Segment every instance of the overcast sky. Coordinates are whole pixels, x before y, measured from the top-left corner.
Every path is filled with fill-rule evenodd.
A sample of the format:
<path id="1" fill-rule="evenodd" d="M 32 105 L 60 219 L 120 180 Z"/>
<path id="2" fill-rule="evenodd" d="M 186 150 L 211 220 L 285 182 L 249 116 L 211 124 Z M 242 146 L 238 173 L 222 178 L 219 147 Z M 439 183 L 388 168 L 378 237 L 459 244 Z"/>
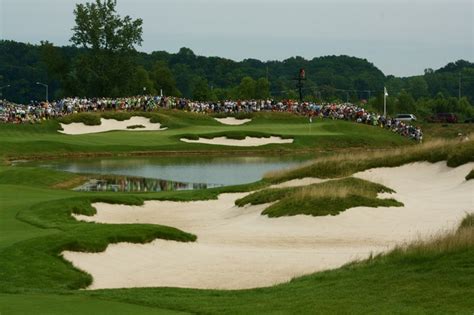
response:
<path id="1" fill-rule="evenodd" d="M 387 0 L 275 0 L 118 0 L 118 12 L 144 19 L 143 45 L 137 49 L 144 51 L 165 50 L 174 53 L 184 46 L 191 48 L 197 55 L 218 56 L 239 60 L 250 58 L 265 60 L 279 60 L 298 55 L 310 59 L 317 56 L 343 54 L 365 58 L 372 62 L 386 74 L 405 76 L 423 73 L 424 68 L 438 68 L 449 62 L 461 59 L 474 60 L 474 0 L 413 0 L 409 1 Z M 48 40 L 58 45 L 68 44 L 74 22 L 73 11 L 75 3 L 87 1 L 75 0 L 0 0 L 0 38 L 39 44 L 39 40 Z"/>

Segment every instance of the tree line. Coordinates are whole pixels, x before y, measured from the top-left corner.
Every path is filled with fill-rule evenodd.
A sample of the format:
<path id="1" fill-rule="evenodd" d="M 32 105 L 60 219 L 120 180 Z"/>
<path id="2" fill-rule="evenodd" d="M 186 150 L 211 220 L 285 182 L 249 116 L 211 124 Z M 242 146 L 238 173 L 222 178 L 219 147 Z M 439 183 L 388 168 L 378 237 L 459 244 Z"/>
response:
<path id="1" fill-rule="evenodd" d="M 304 68 L 307 75 L 303 91 L 306 100 L 319 102 L 342 101 L 358 102 L 364 100 L 373 108 L 379 109 L 383 103 L 382 87 L 386 86 L 389 92 L 388 103 L 389 113 L 406 112 L 427 115 L 438 112 L 455 112 L 462 116 L 473 116 L 474 88 L 474 63 L 462 60 L 451 63 L 437 70 L 427 69 L 423 75 L 408 77 L 385 76 L 382 71 L 365 59 L 347 56 L 323 56 L 308 60 L 301 57 L 294 57 L 281 61 L 262 61 L 250 58 L 239 62 L 224 58 L 198 56 L 191 49 L 183 47 L 176 54 L 158 50 L 151 53 L 137 52 L 136 47 L 142 43 L 142 20 L 119 16 L 115 10 L 116 0 L 97 0 L 93 2 L 75 5 L 75 24 L 71 38 L 71 46 L 58 47 L 46 41 L 34 45 L 4 40 L 0 41 L 0 87 L 11 86 L 0 90 L 2 97 L 15 102 L 24 103 L 45 98 L 43 87 L 34 82 L 48 83 L 50 99 L 57 99 L 69 96 L 92 97 L 116 97 L 143 94 L 160 94 L 183 97 L 198 100 L 249 99 L 296 99 L 298 95 L 294 80 L 300 68 Z"/>

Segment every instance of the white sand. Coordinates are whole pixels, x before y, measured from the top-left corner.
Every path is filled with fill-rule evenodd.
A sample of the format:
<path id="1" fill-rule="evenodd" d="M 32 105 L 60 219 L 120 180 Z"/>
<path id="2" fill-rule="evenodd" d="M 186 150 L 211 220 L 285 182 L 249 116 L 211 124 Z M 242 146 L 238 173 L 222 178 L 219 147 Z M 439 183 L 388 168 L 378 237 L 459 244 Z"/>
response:
<path id="1" fill-rule="evenodd" d="M 314 184 L 318 184 L 332 179 L 323 179 L 311 177 L 305 177 L 307 178 L 296 179 L 287 181 L 277 184 L 272 185 L 268 188 L 287 188 L 292 187 L 305 186 Z"/>
<path id="2" fill-rule="evenodd" d="M 59 130 L 60 133 L 71 135 L 86 134 L 93 133 L 97 133 L 117 130 L 136 131 L 149 131 L 151 130 L 156 131 L 165 130 L 168 128 L 161 128 L 161 125 L 158 123 L 151 123 L 149 118 L 138 116 L 134 116 L 127 120 L 120 121 L 113 119 L 107 119 L 101 118 L 101 124 L 94 126 L 85 125 L 84 123 L 76 123 L 66 124 L 60 123 L 63 130 Z M 127 129 L 128 126 L 133 126 L 136 125 L 141 125 L 145 127 L 143 128 Z"/>
<path id="3" fill-rule="evenodd" d="M 231 146 L 248 147 L 261 146 L 269 144 L 282 144 L 293 143 L 293 139 L 283 139 L 280 137 L 276 137 L 272 136 L 267 138 L 250 137 L 248 136 L 244 139 L 240 140 L 234 139 L 230 139 L 226 137 L 218 137 L 210 139 L 204 138 L 199 138 L 198 140 L 194 140 L 182 138 L 180 140 L 187 143 L 199 143 L 217 145 Z"/>
<path id="4" fill-rule="evenodd" d="M 251 121 L 251 119 L 237 119 L 234 117 L 228 117 L 224 118 L 216 118 L 214 119 L 221 123 L 227 125 L 242 125 Z"/>
<path id="5" fill-rule="evenodd" d="M 394 168 L 379 168 L 359 173 L 355 176 L 387 185 L 397 191 L 392 197 L 404 203 L 405 207 L 384 207 L 376 208 L 360 207 L 349 209 L 337 216 L 313 217 L 303 215 L 270 219 L 260 214 L 266 205 L 240 207 L 234 207 L 234 201 L 246 194 L 221 194 L 218 200 L 189 202 L 185 203 L 166 201 L 147 201 L 144 206 L 130 206 L 99 203 L 94 204 L 98 212 L 94 217 L 76 216 L 80 220 L 109 223 L 153 223 L 173 226 L 198 235 L 198 242 L 190 243 L 156 240 L 148 244 L 121 243 L 109 245 L 103 253 L 63 252 L 64 257 L 76 266 L 92 275 L 95 281 L 88 289 L 163 286 L 199 288 L 236 289 L 267 286 L 288 281 L 294 277 L 340 266 L 358 258 L 366 258 L 372 252 L 376 253 L 390 249 L 395 245 L 419 238 L 426 238 L 440 231 L 455 229 L 467 212 L 474 212 L 474 181 L 465 181 L 464 176 L 473 168 L 474 162 L 451 170 L 443 163 L 417 163 Z"/>

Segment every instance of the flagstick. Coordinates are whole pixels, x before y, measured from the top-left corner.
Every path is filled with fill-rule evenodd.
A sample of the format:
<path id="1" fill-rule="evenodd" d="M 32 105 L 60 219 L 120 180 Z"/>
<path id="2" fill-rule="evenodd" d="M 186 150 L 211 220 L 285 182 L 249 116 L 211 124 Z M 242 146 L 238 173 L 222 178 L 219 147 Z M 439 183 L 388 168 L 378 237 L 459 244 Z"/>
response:
<path id="1" fill-rule="evenodd" d="M 386 117 L 386 100 L 387 92 L 385 86 L 384 89 L 384 108 L 383 117 Z"/>

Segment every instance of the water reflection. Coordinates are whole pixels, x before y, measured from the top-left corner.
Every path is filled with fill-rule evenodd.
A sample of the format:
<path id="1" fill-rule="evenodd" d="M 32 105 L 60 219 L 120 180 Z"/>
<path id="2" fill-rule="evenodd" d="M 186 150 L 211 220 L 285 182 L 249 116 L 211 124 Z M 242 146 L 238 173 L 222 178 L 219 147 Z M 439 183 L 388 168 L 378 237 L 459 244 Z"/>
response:
<path id="1" fill-rule="evenodd" d="M 148 178 L 138 178 L 123 177 L 119 178 L 92 179 L 73 189 L 76 191 L 102 191 L 125 192 L 148 192 L 171 191 L 185 190 L 204 189 L 224 186 L 217 184 L 195 183 L 188 183 Z"/>
<path id="2" fill-rule="evenodd" d="M 112 158 L 92 158 L 72 160 L 53 160 L 46 163 L 42 161 L 27 163 L 30 165 L 83 174 L 97 174 L 94 178 L 101 179 L 108 175 L 132 178 L 143 178 L 170 181 L 180 183 L 196 183 L 228 185 L 235 185 L 249 183 L 259 180 L 267 172 L 291 167 L 315 156 L 273 156 L 269 157 L 249 156 L 238 157 L 230 156 L 174 156 L 170 157 L 134 157 Z M 152 187 L 161 185 L 157 184 Z"/>

